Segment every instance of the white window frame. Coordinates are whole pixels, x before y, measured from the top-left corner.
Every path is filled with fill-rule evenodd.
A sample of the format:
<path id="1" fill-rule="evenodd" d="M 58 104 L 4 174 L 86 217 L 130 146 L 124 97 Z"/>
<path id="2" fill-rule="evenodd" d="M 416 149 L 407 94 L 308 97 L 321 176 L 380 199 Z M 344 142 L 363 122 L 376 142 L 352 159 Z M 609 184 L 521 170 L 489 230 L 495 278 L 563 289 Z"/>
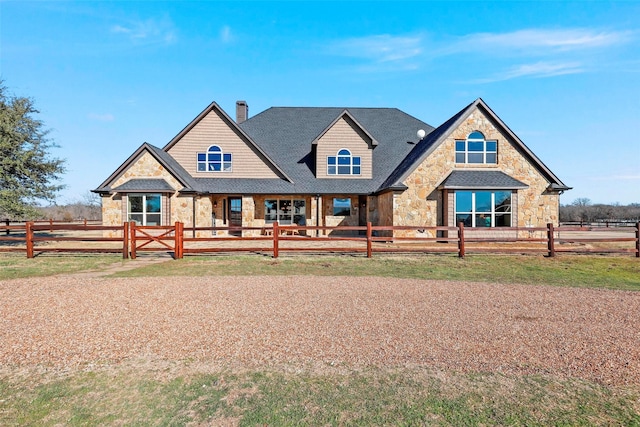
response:
<path id="1" fill-rule="evenodd" d="M 455 163 L 460 164 L 498 164 L 498 140 L 487 140 L 482 132 L 478 131 L 472 131 L 465 140 L 455 140 Z M 483 144 L 483 151 L 469 151 L 469 143 L 481 143 Z M 469 163 L 469 154 L 482 154 L 482 162 L 477 162 Z M 487 150 L 487 143 L 495 143 L 496 149 L 491 151 Z M 495 161 L 487 162 L 487 154 L 491 154 L 495 155 Z M 464 151 L 460 151 L 457 149 L 458 143 L 464 143 Z M 458 154 L 464 154 L 464 162 L 458 162 Z M 479 133 L 483 138 L 470 138 L 475 133 Z"/>
<path id="2" fill-rule="evenodd" d="M 196 155 L 196 171 L 199 173 L 218 173 L 233 172 L 233 160 L 232 153 L 225 152 L 219 145 L 214 144 L 208 147 L 207 151 L 203 153 L 199 151 Z M 215 154 L 220 154 L 220 160 L 218 161 L 212 159 Z M 213 165 L 219 163 L 220 165 L 220 170 L 214 170 Z M 211 151 L 215 147 L 220 151 Z M 200 160 L 200 156 L 204 156 L 204 160 Z M 229 160 L 225 160 L 225 156 L 228 156 Z"/>
<path id="3" fill-rule="evenodd" d="M 294 198 L 290 199 L 286 198 L 264 198 L 265 211 L 264 214 L 265 224 L 271 224 L 277 221 L 281 225 L 290 225 L 296 223 L 295 220 L 296 216 L 304 218 L 304 223 L 299 225 L 306 225 L 307 216 L 306 213 L 306 205 L 307 207 L 306 199 L 302 198 Z M 267 219 L 267 202 L 272 202 L 276 202 L 275 220 L 271 219 Z M 290 213 L 285 214 L 281 212 L 281 206 L 288 202 Z M 302 210 L 300 206 L 296 206 L 296 202 L 302 202 Z M 282 220 L 286 216 L 290 216 L 291 220 Z"/>
<path id="4" fill-rule="evenodd" d="M 361 161 L 361 156 L 354 156 L 350 150 L 346 148 L 340 148 L 334 156 L 327 156 L 327 175 L 352 175 L 357 176 L 361 175 L 362 166 Z M 339 173 L 341 167 L 349 167 L 349 173 Z M 348 164 L 340 164 L 341 157 L 343 159 L 348 158 L 349 160 Z M 330 159 L 335 159 L 335 163 L 330 165 Z M 336 169 L 332 174 L 331 169 L 332 167 Z M 349 154 L 340 154 L 345 151 Z M 359 164 L 355 164 L 356 158 Z"/>
<path id="5" fill-rule="evenodd" d="M 490 214 L 491 224 L 489 227 L 496 228 L 512 227 L 514 218 L 513 217 L 513 211 L 512 206 L 514 199 L 514 192 L 509 190 L 458 190 L 454 192 L 454 217 L 455 225 L 457 225 L 458 221 L 457 219 L 458 215 L 471 215 L 471 227 L 477 227 L 476 216 L 480 214 Z M 508 226 L 500 225 L 502 226 L 496 226 L 496 206 L 495 197 L 497 192 L 511 192 L 511 203 L 509 212 L 510 218 L 510 222 Z M 483 211 L 478 211 L 476 205 L 476 196 L 478 192 L 491 192 L 491 212 Z M 457 211 L 457 197 L 460 192 L 471 193 L 472 199 L 471 205 L 472 209 L 471 211 Z M 503 217 L 505 213 L 500 212 Z"/>
<path id="6" fill-rule="evenodd" d="M 135 221 L 138 225 L 147 226 L 148 222 L 148 215 L 159 215 L 159 220 L 157 225 L 163 225 L 163 197 L 161 193 L 134 193 L 127 195 L 127 217 L 128 221 Z M 160 203 L 159 212 L 147 212 L 147 196 L 159 197 Z M 131 197 L 142 197 L 142 212 L 131 212 Z M 132 219 L 132 215 L 142 215 L 142 222 Z"/>

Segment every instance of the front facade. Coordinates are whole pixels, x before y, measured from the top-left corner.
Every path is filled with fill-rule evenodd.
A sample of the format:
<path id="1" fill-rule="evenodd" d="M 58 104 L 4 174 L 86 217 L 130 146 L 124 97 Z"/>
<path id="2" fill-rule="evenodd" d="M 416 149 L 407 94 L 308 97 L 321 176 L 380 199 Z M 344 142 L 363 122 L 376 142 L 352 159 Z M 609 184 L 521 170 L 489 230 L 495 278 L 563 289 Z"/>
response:
<path id="1" fill-rule="evenodd" d="M 95 190 L 102 198 L 104 225 L 119 225 L 128 220 L 144 225 L 170 225 L 179 220 L 187 227 L 268 227 L 273 223 L 315 226 L 364 225 L 452 226 L 462 221 L 466 227 L 491 227 L 496 229 L 541 227 L 548 223 L 559 223 L 559 194 L 568 189 L 524 144 L 482 100 L 477 99 L 436 129 L 396 109 L 376 108 L 271 108 L 249 119 L 246 102 L 237 102 L 235 121 L 213 102 L 163 148 L 144 143 Z M 256 230 L 246 230 L 244 235 L 260 233 Z M 417 233 L 397 231 L 396 236 Z"/>

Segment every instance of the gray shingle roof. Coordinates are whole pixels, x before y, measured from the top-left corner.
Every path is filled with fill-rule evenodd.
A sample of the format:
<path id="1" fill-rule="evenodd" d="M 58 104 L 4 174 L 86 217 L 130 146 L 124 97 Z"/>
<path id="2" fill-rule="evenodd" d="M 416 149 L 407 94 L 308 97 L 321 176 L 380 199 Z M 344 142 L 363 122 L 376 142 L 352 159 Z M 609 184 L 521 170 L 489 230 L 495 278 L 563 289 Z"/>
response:
<path id="1" fill-rule="evenodd" d="M 482 170 L 454 170 L 442 183 L 440 188 L 447 189 L 493 189 L 497 190 L 504 189 L 521 189 L 528 188 L 528 185 L 521 182 L 500 171 Z"/>
<path id="2" fill-rule="evenodd" d="M 174 192 L 175 190 L 172 186 L 163 179 L 132 179 L 117 187 L 113 188 L 113 191 L 124 192 L 145 192 L 149 191 L 162 192 Z"/>

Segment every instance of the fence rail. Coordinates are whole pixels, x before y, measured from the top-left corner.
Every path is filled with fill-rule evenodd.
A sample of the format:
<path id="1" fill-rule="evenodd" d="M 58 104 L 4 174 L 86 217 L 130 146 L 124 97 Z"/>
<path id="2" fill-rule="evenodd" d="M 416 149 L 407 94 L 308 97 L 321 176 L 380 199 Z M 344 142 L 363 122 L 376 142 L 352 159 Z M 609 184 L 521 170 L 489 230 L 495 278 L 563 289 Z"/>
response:
<path id="1" fill-rule="evenodd" d="M 268 227 L 186 227 L 178 222 L 170 226 L 139 226 L 132 222 L 117 226 L 106 226 L 83 223 L 41 222 L 28 222 L 18 225 L 0 225 L 0 252 L 24 252 L 29 259 L 43 252 L 97 253 L 121 253 L 123 257 L 135 259 L 140 252 L 153 251 L 169 252 L 178 260 L 186 254 L 196 254 L 230 252 L 268 253 L 277 258 L 282 253 L 310 252 L 361 253 L 371 258 L 374 253 L 452 253 L 462 257 L 470 253 L 544 254 L 553 258 L 558 253 L 630 254 L 640 259 L 640 222 L 633 227 L 596 228 L 575 226 L 553 226 L 530 228 L 468 228 L 461 223 L 456 227 L 374 226 L 370 223 L 365 226 L 303 226 L 274 224 Z M 246 236 L 242 237 L 216 235 L 222 231 Z"/>

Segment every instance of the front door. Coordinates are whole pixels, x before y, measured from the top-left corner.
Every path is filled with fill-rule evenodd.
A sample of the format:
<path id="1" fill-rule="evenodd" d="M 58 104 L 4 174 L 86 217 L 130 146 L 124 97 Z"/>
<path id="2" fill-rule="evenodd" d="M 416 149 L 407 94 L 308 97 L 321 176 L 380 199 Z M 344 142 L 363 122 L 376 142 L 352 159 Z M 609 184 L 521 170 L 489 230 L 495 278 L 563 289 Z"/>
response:
<path id="1" fill-rule="evenodd" d="M 367 196 L 365 195 L 360 195 L 358 199 L 359 217 L 359 226 L 366 226 L 367 224 Z M 360 231 L 359 234 L 362 235 L 366 235 L 366 231 Z"/>
<path id="2" fill-rule="evenodd" d="M 242 199 L 238 197 L 230 197 L 228 205 L 229 207 L 229 223 L 230 227 L 242 227 Z M 236 236 L 241 236 L 242 234 L 241 230 L 230 230 L 228 234 Z"/>

